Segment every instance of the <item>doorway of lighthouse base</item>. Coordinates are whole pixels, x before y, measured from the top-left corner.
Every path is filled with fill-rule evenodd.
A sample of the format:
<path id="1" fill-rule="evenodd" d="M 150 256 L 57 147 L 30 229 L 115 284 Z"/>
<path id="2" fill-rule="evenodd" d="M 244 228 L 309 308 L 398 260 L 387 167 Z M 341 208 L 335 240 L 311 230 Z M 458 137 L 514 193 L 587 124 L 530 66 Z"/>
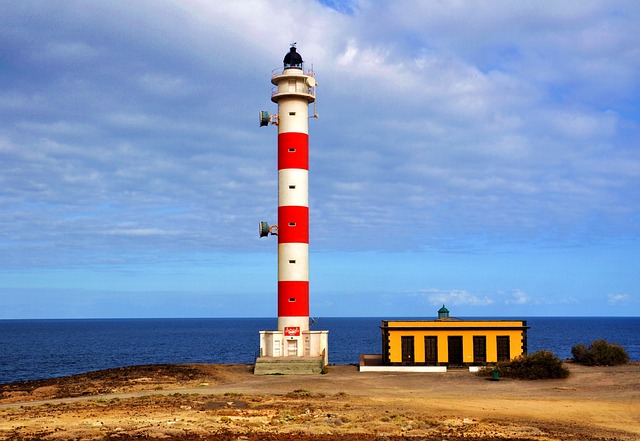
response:
<path id="1" fill-rule="evenodd" d="M 413 365 L 415 360 L 414 355 L 414 336 L 402 336 L 401 341 L 402 365 Z"/>
<path id="2" fill-rule="evenodd" d="M 298 342 L 296 339 L 286 340 L 286 355 L 289 356 L 297 356 L 298 354 Z"/>
<path id="3" fill-rule="evenodd" d="M 462 336 L 448 336 L 448 364 L 454 366 L 463 366 L 463 341 Z"/>

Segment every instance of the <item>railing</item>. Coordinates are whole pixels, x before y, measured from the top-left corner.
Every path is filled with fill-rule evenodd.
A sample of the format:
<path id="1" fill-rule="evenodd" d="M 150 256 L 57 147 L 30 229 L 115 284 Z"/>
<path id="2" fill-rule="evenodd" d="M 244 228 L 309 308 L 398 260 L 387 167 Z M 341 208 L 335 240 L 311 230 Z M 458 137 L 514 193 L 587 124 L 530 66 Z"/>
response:
<path id="1" fill-rule="evenodd" d="M 288 69 L 296 69 L 293 67 L 284 68 L 286 67 L 280 67 L 272 70 L 272 78 L 280 75 L 284 74 L 284 71 Z M 314 73 L 313 69 L 309 69 L 305 72 L 304 68 L 304 64 L 303 63 L 302 70 L 304 75 L 312 77 L 315 77 L 315 73 Z"/>
<path id="2" fill-rule="evenodd" d="M 285 95 L 286 94 L 298 94 L 312 97 L 315 101 L 315 82 L 309 83 L 314 85 L 313 87 L 309 87 L 305 78 L 305 81 L 295 81 L 294 90 L 290 89 L 291 85 L 287 84 L 286 89 L 287 90 L 279 91 L 277 86 L 272 89 L 272 97 L 279 94 Z M 308 69 L 305 74 L 303 65 L 301 69 L 303 71 L 303 75 L 291 75 L 295 78 L 302 78 L 307 77 L 316 78 L 313 69 Z M 272 70 L 272 79 L 279 76 L 286 75 L 286 70 L 291 68 L 282 67 Z"/>
<path id="3" fill-rule="evenodd" d="M 296 83 L 294 90 L 288 90 L 280 92 L 279 91 L 277 86 L 273 87 L 271 93 L 272 97 L 277 94 L 298 94 L 309 95 L 315 98 L 315 87 L 308 87 L 308 86 Z"/>

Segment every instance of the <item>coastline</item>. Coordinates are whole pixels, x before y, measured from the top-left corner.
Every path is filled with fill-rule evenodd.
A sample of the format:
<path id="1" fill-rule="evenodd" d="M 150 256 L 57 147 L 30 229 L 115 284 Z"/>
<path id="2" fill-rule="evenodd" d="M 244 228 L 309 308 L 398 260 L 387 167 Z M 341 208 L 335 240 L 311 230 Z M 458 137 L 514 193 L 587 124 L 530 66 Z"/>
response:
<path id="1" fill-rule="evenodd" d="M 291 376 L 253 376 L 251 364 L 210 365 L 204 364 L 142 366 L 114 369 L 55 379 L 0 385 L 0 439 L 130 439 L 137 438 L 175 440 L 190 439 L 281 440 L 294 438 L 308 440 L 392 440 L 399 439 L 434 440 L 446 439 L 507 440 L 634 440 L 640 437 L 640 363 L 611 367 L 588 367 L 567 363 L 571 373 L 569 379 L 533 381 L 503 380 L 492 382 L 464 371 L 450 371 L 446 373 L 361 373 L 353 365 L 332 365 L 325 375 Z"/>

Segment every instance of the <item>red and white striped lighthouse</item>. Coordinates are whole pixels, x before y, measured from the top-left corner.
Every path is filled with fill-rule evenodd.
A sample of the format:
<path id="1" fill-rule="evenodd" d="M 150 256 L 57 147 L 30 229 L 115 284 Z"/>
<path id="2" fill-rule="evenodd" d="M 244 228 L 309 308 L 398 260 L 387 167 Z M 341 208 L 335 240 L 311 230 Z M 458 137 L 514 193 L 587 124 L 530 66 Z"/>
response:
<path id="1" fill-rule="evenodd" d="M 293 44 L 283 60 L 284 67 L 273 71 L 271 82 L 275 86 L 270 99 L 279 106 L 277 115 L 270 115 L 266 112 L 260 112 L 260 125 L 265 126 L 270 123 L 278 125 L 278 224 L 270 226 L 265 222 L 260 222 L 260 236 L 278 235 L 278 331 L 269 342 L 261 338 L 261 354 L 272 356 L 316 356 L 315 346 L 322 346 L 326 353 L 326 331 L 317 331 L 324 333 L 324 343 L 314 343 L 313 333 L 309 332 L 309 147 L 308 125 L 310 104 L 315 102 L 316 81 L 313 70 L 304 71 L 302 58 Z M 282 338 L 280 343 L 277 337 L 281 332 Z"/>
<path id="2" fill-rule="evenodd" d="M 278 295 L 278 329 L 293 334 L 309 330 L 309 212 L 308 201 L 309 189 L 308 184 L 309 166 L 308 105 L 315 101 L 315 81 L 312 73 L 305 75 L 302 68 L 302 58 L 293 46 L 284 58 L 284 68 L 281 73 L 272 76 L 272 83 L 277 87 L 272 95 L 272 101 L 278 104 Z"/>

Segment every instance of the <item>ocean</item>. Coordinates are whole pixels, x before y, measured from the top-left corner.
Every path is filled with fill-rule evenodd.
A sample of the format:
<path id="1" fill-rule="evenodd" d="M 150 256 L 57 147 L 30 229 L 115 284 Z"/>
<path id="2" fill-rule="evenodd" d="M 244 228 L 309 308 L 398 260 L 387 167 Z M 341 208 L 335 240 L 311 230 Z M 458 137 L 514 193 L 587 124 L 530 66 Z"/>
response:
<path id="1" fill-rule="evenodd" d="M 144 364 L 181 363 L 253 363 L 259 349 L 259 331 L 277 329 L 277 320 L 273 318 L 201 318 L 195 319 L 79 319 L 57 320 L 0 320 L 0 383 L 5 383 L 63 376 L 110 368 Z M 528 353 L 548 349 L 562 359 L 571 357 L 571 346 L 580 343 L 589 344 L 592 340 L 603 339 L 626 348 L 631 360 L 640 361 L 640 317 L 530 317 L 525 319 L 530 327 L 528 334 Z M 360 354 L 381 354 L 381 335 L 379 327 L 383 318 L 319 318 L 312 329 L 329 330 L 329 363 L 334 364 L 358 364 Z"/>

